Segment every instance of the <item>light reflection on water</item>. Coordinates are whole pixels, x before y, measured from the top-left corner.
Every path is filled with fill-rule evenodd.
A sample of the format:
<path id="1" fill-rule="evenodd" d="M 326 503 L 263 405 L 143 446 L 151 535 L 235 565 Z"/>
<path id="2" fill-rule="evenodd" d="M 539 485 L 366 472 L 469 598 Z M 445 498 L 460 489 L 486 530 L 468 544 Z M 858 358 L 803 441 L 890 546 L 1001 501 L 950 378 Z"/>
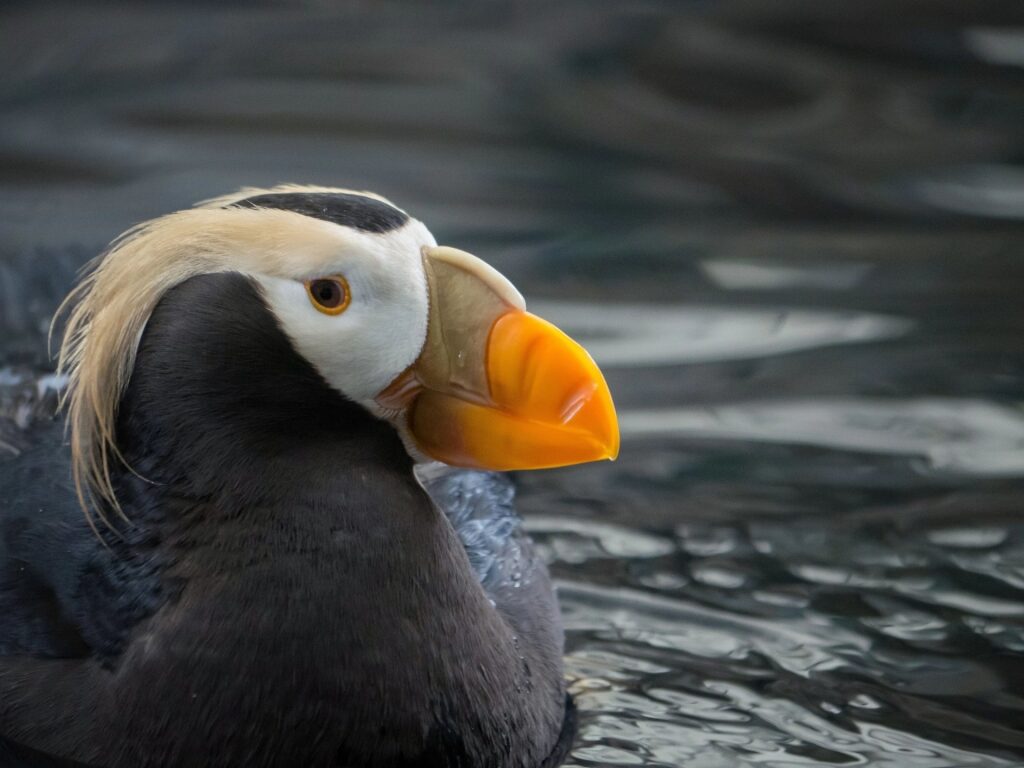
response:
<path id="1" fill-rule="evenodd" d="M 550 319 L 584 344 L 597 362 L 604 367 L 633 367 L 732 360 L 798 351 L 833 345 L 870 342 L 902 336 L 912 328 L 912 322 L 901 318 L 853 312 L 823 312 L 792 310 L 754 310 L 741 308 L 580 303 L 572 302 L 530 301 L 530 310 Z"/>
<path id="2" fill-rule="evenodd" d="M 715 438 L 811 445 L 835 449 L 922 457 L 926 470 L 974 475 L 1024 476 L 1024 410 L 975 400 L 928 399 L 918 400 L 838 400 L 818 399 L 810 401 L 729 404 L 711 407 L 624 411 L 620 416 L 624 438 L 665 435 L 696 438 Z"/>
<path id="3" fill-rule="evenodd" d="M 958 749 L 899 725 L 908 713 L 964 730 L 983 729 L 999 744 L 1021 747 L 1023 736 L 941 703 L 946 695 L 994 694 L 1002 706 L 1022 712 L 1024 700 L 983 664 L 944 654 L 943 644 L 954 632 L 983 632 L 991 639 L 1007 632 L 1003 624 L 981 620 L 979 614 L 1021 613 L 1021 604 L 961 593 L 926 575 L 944 554 L 927 548 L 937 538 L 951 546 L 986 550 L 1005 542 L 1006 530 L 979 536 L 939 529 L 921 537 L 923 550 L 905 551 L 862 543 L 843 555 L 844 543 L 822 547 L 828 526 L 808 526 L 795 538 L 786 524 L 760 524 L 743 531 L 680 529 L 673 553 L 667 550 L 671 541 L 622 528 L 594 530 L 586 519 L 534 520 L 530 528 L 556 564 L 570 643 L 568 671 L 582 714 L 581 740 L 571 765 L 754 765 L 991 766 L 1017 766 L 1018 761 Z M 672 580 L 657 582 L 646 568 L 627 571 L 628 586 L 597 586 L 571 577 L 590 560 L 623 556 L 625 550 L 637 558 L 677 559 Z M 879 614 L 856 617 L 848 610 L 829 609 L 829 600 L 841 606 L 840 590 L 855 595 Z M 964 611 L 957 622 L 914 606 L 927 602 Z M 706 561 L 744 577 L 732 581 L 702 577 Z M 774 564 L 783 568 L 789 584 L 772 572 Z M 1012 641 L 1020 651 L 1024 635 L 1019 629 Z"/>
<path id="4" fill-rule="evenodd" d="M 44 328 L 77 268 L 128 225 L 236 187 L 292 181 L 354 186 L 384 193 L 430 225 L 440 241 L 475 252 L 508 274 L 532 307 L 582 339 L 605 370 L 622 418 L 624 447 L 617 463 L 519 475 L 519 502 L 560 586 L 568 630 L 568 666 L 582 715 L 571 766 L 638 765 L 714 768 L 846 765 L 929 768 L 1017 766 L 1024 762 L 1024 318 L 1023 15 L 1017 3 L 629 3 L 570 0 L 511 9 L 432 6 L 428 14 L 397 5 L 139 3 L 124 7 L 86 1 L 59 7 L 15 2 L 0 10 L 0 105 L 0 413 L 27 424 L 46 363 Z M 0 421 L 0 450 L 17 450 L 19 437 Z"/>

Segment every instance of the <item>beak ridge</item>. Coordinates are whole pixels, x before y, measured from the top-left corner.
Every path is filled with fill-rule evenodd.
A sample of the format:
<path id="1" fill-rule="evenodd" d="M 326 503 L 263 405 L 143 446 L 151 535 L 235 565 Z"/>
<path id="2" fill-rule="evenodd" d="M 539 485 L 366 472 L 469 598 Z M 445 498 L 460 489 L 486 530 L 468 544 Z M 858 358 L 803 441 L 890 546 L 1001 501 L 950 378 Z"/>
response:
<path id="1" fill-rule="evenodd" d="M 408 393 L 408 377 L 414 376 L 418 386 L 406 413 L 408 431 L 419 449 L 432 458 L 457 466 L 497 470 L 534 469 L 616 458 L 619 448 L 619 431 L 612 397 L 600 370 L 583 348 L 553 325 L 525 311 L 523 297 L 500 273 L 470 254 L 450 248 L 424 248 L 424 259 L 430 293 L 431 312 L 426 345 L 415 366 L 381 395 L 397 387 Z"/>

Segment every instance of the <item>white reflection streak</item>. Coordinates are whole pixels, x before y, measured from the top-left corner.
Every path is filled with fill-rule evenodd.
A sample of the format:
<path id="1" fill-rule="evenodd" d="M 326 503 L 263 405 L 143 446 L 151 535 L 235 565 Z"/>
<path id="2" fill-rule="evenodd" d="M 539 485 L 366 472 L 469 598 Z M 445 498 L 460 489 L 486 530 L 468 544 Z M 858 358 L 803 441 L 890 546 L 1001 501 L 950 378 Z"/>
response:
<path id="1" fill-rule="evenodd" d="M 682 407 L 620 412 L 620 426 L 624 438 L 663 436 L 744 440 L 788 444 L 801 444 L 845 450 L 924 457 L 933 469 L 989 476 L 1024 474 L 1024 410 L 975 400 L 926 398 L 907 400 L 844 399 L 742 403 L 700 408 Z"/>
<path id="2" fill-rule="evenodd" d="M 992 64 L 1024 67 L 1024 29 L 1018 28 L 992 28 L 976 27 L 967 29 L 964 34 L 967 47 L 979 58 Z"/>
<path id="3" fill-rule="evenodd" d="M 763 310 L 714 307 L 684 307 L 660 305 L 537 301 L 529 303 L 529 309 L 556 324 L 584 345 L 598 364 L 608 368 L 668 365 L 746 359 L 835 345 L 869 342 L 903 336 L 914 324 L 905 318 L 848 311 Z"/>
<path id="4" fill-rule="evenodd" d="M 938 178 L 926 178 L 916 182 L 917 192 L 925 202 L 934 207 L 955 212 L 994 218 L 1015 219 L 1024 218 L 1024 174 L 1019 169 L 1008 165 L 980 164 L 959 167 Z"/>
<path id="5" fill-rule="evenodd" d="M 790 288 L 805 287 L 835 290 L 846 290 L 857 286 L 866 276 L 871 268 L 871 264 L 845 263 L 819 264 L 814 266 L 773 264 L 769 263 L 726 259 L 710 259 L 700 262 L 701 270 L 719 287 L 731 290 L 776 290 Z"/>

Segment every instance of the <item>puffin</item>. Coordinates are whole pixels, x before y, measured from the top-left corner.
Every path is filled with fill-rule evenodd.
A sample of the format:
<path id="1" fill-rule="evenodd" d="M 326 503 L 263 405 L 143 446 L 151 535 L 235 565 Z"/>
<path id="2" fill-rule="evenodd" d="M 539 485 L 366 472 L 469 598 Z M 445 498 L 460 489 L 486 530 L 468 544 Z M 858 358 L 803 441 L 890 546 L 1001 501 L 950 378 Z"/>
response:
<path id="1" fill-rule="evenodd" d="M 87 269 L 58 312 L 64 321 L 57 368 L 63 384 L 58 410 L 0 443 L 0 761 L 4 766 L 120 768 L 262 768 L 546 768 L 561 763 L 572 740 L 575 717 L 563 674 L 564 633 L 556 595 L 544 561 L 522 526 L 508 472 L 616 458 L 620 440 L 613 400 L 600 370 L 582 347 L 553 325 L 527 311 L 523 296 L 501 273 L 469 253 L 439 244 L 422 223 L 380 195 L 340 188 L 286 185 L 246 189 L 140 224 L 121 235 Z"/>

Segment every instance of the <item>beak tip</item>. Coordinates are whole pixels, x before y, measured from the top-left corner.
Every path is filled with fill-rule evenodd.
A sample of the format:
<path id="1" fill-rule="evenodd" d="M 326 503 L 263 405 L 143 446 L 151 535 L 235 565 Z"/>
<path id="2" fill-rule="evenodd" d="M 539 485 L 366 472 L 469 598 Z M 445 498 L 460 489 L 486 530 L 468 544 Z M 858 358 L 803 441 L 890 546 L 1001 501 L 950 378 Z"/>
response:
<path id="1" fill-rule="evenodd" d="M 620 452 L 620 446 L 617 433 L 614 442 L 609 444 L 606 448 L 606 452 L 604 458 L 609 461 L 613 462 L 617 460 Z"/>

